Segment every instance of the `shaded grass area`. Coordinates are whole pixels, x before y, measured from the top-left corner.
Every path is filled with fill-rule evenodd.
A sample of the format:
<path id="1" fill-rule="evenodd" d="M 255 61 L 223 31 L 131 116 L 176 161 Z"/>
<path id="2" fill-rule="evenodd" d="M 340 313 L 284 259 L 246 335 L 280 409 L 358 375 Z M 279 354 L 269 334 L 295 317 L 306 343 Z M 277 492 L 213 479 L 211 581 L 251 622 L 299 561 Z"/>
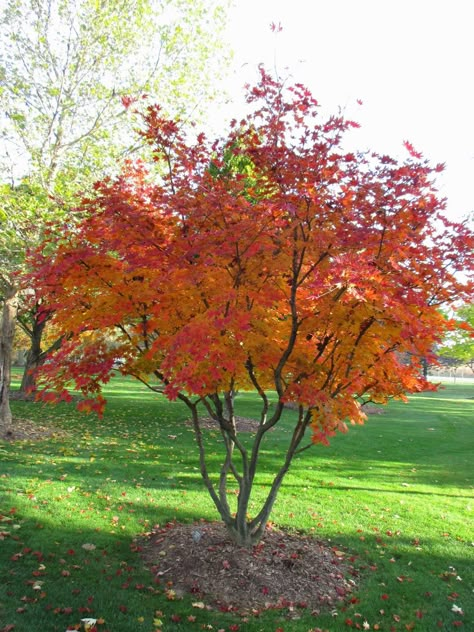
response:
<path id="1" fill-rule="evenodd" d="M 169 521 L 215 520 L 217 514 L 201 483 L 195 446 L 186 408 L 145 391 L 138 383 L 115 378 L 107 389 L 108 409 L 103 421 L 78 413 L 70 406 L 47 407 L 26 402 L 12 402 L 13 414 L 65 430 L 68 435 L 37 442 L 0 443 L 0 532 L 0 626 L 15 625 L 15 632 L 42 630 L 63 632 L 86 616 L 105 620 L 98 628 L 112 632 L 132 631 L 220 629 L 306 631 L 319 628 L 323 630 L 376 629 L 389 631 L 474 629 L 474 548 L 473 521 L 474 465 L 472 457 L 474 434 L 474 393 L 471 385 L 450 385 L 438 393 L 412 396 L 408 405 L 393 402 L 383 415 L 373 415 L 364 427 L 351 428 L 348 435 L 336 437 L 329 448 L 317 446 L 297 457 L 277 500 L 271 520 L 279 526 L 311 533 L 347 552 L 361 572 L 361 586 L 350 602 L 340 603 L 335 610 L 315 617 L 309 611 L 272 610 L 246 622 L 231 614 L 193 607 L 193 598 L 175 599 L 165 579 L 156 579 L 143 565 L 135 537 Z M 287 411 L 284 421 L 263 446 L 259 478 L 250 511 L 256 511 L 283 456 L 294 412 Z M 237 396 L 237 415 L 258 417 L 258 401 L 253 394 L 242 393 Z M 221 448 L 219 432 L 206 431 L 206 440 L 216 472 Z"/>

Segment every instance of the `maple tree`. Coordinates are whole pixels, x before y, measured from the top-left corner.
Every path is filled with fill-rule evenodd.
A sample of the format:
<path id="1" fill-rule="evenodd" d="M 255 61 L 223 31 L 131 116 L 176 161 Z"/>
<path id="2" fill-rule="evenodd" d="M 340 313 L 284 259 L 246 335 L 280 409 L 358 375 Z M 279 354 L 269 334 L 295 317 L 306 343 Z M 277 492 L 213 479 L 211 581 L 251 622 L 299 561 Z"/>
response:
<path id="1" fill-rule="evenodd" d="M 77 210 L 74 230 L 66 224 L 51 256 L 47 245 L 31 255 L 32 285 L 64 342 L 41 369 L 45 400 L 70 399 L 69 388 L 84 393 L 78 407 L 103 413 L 105 402 L 100 390 L 119 362 L 121 374 L 133 376 L 157 392 L 185 403 L 191 411 L 203 480 L 224 523 L 239 544 L 251 545 L 261 538 L 281 484 L 294 456 L 315 444 L 326 444 L 336 431 L 347 431 L 346 422 L 363 423 L 365 402 L 385 403 L 391 398 L 405 398 L 406 393 L 436 388 L 422 377 L 422 360 L 434 358 L 431 349 L 455 323 L 442 316 L 439 306 L 471 296 L 473 234 L 465 224 L 449 222 L 443 215 L 445 203 L 437 194 L 433 180 L 443 166 L 431 166 L 407 142 L 408 157 L 402 164 L 385 154 L 344 152 L 342 145 L 343 134 L 356 124 L 337 115 L 321 121 L 316 100 L 301 84 L 286 88 L 262 70 L 260 83 L 248 91 L 247 101 L 254 108 L 244 120 L 232 123 L 227 137 L 210 143 L 202 134 L 188 141 L 177 122 L 164 117 L 157 105 L 148 108 L 142 135 L 154 149 L 154 159 L 164 167 L 160 179 L 141 163 L 130 163 L 119 178 L 97 182 L 96 193 Z M 249 503 L 257 474 L 259 453 L 268 432 L 280 423 L 285 405 L 291 402 L 297 409 L 288 444 L 261 508 L 249 517 Z M 259 394 L 262 410 L 251 442 L 237 430 L 235 392 L 252 389 Z M 210 415 L 222 433 L 224 449 L 220 471 L 214 475 L 209 471 L 200 414 Z M 238 495 L 229 494 L 232 480 L 238 488 Z"/>

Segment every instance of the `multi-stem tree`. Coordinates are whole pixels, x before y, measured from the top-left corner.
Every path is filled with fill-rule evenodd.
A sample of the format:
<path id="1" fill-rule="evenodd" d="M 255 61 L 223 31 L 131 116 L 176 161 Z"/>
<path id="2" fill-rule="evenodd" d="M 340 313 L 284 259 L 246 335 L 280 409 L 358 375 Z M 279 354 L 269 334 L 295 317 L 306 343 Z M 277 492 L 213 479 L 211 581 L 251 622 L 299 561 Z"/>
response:
<path id="1" fill-rule="evenodd" d="M 402 164 L 385 155 L 343 152 L 342 135 L 355 124 L 336 116 L 320 122 L 317 103 L 302 85 L 285 88 L 262 71 L 261 82 L 247 94 L 254 111 L 244 120 L 232 124 L 228 137 L 211 144 L 202 135 L 189 144 L 181 135 L 178 124 L 163 117 L 158 106 L 147 110 L 145 137 L 169 171 L 159 181 L 150 177 L 143 164 L 130 165 L 119 179 L 97 183 L 96 196 L 83 203 L 77 230 L 65 231 L 53 257 L 34 255 L 34 285 L 66 342 L 42 368 L 46 398 L 68 398 L 68 387 L 82 391 L 87 397 L 79 406 L 103 412 L 102 383 L 108 380 L 119 358 L 123 375 L 131 375 L 171 399 L 179 398 L 191 411 L 204 482 L 224 523 L 238 543 L 250 545 L 261 537 L 283 479 L 295 455 L 347 428 L 346 422 L 363 423 L 365 402 L 385 403 L 391 398 L 405 398 L 405 394 L 431 388 L 422 375 L 421 362 L 450 326 L 438 306 L 469 295 L 473 286 L 458 279 L 458 271 L 471 272 L 473 236 L 465 226 L 447 221 L 432 181 L 440 166 L 432 168 L 407 142 L 408 157 Z M 292 432 L 265 501 L 255 515 L 249 516 L 249 502 L 258 471 L 259 453 L 269 431 L 277 428 L 288 401 L 297 407 Z M 261 412 L 251 444 L 236 431 L 234 391 L 253 388 L 261 400 Z M 208 470 L 199 410 L 212 417 L 223 436 L 222 466 L 216 475 Z M 239 488 L 235 504 L 228 499 L 231 478 Z"/>

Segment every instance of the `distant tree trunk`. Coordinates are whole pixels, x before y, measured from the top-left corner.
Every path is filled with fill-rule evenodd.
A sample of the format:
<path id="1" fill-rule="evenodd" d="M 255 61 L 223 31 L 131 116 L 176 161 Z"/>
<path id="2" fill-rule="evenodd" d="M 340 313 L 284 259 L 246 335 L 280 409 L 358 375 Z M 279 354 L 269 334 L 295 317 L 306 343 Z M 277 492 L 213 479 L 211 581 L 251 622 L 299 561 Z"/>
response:
<path id="1" fill-rule="evenodd" d="M 45 361 L 50 353 L 60 347 L 62 339 L 57 339 L 44 351 L 42 347 L 44 331 L 49 318 L 42 315 L 40 318 L 36 313 L 30 318 L 27 326 L 24 321 L 20 323 L 23 329 L 30 339 L 31 343 L 27 355 L 23 374 L 19 392 L 20 397 L 26 398 L 32 394 L 37 390 L 36 371 Z"/>
<path id="2" fill-rule="evenodd" d="M 424 356 L 421 361 L 422 365 L 423 377 L 426 379 L 428 376 L 428 371 L 429 367 L 427 359 Z"/>
<path id="3" fill-rule="evenodd" d="M 46 322 L 45 320 L 39 322 L 37 318 L 35 318 L 28 332 L 31 341 L 30 348 L 27 353 L 25 366 L 20 387 L 20 396 L 25 397 L 33 393 L 36 389 L 36 385 L 35 370 L 41 365 L 44 360 L 42 357 L 42 337 Z"/>
<path id="4" fill-rule="evenodd" d="M 10 406 L 10 394 L 11 372 L 13 344 L 15 325 L 18 307 L 18 293 L 17 288 L 11 286 L 6 289 L 3 306 L 0 342 L 0 435 L 6 435 L 11 434 L 12 428 L 12 416 Z"/>

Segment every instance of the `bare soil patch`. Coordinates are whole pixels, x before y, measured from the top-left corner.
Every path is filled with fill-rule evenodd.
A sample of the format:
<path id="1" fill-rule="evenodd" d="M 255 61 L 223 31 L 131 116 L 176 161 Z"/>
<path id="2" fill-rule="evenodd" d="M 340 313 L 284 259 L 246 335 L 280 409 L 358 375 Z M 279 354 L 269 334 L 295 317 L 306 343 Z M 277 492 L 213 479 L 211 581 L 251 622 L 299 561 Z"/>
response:
<path id="1" fill-rule="evenodd" d="M 157 527 L 146 540 L 139 542 L 145 561 L 155 576 L 168 585 L 178 598 L 190 593 L 197 603 L 196 607 L 218 608 L 222 611 L 233 611 L 243 616 L 256 615 L 267 609 L 287 609 L 289 617 L 297 618 L 300 608 L 308 608 L 316 615 L 325 610 L 334 608 L 339 602 L 348 600 L 357 583 L 358 573 L 353 565 L 354 559 L 346 552 L 309 536 L 268 528 L 262 541 L 250 549 L 237 546 L 232 541 L 222 523 L 199 522 L 194 524 L 170 523 L 162 528 Z"/>

